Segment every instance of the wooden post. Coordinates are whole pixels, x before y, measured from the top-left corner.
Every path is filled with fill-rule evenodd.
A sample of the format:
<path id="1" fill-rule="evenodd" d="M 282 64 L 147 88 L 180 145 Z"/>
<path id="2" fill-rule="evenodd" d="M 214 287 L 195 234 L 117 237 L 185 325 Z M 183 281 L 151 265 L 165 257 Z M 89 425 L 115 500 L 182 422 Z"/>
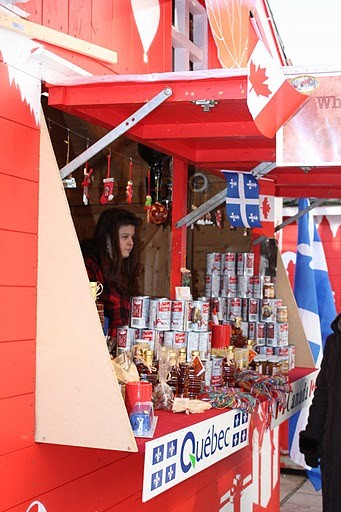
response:
<path id="1" fill-rule="evenodd" d="M 187 214 L 187 197 L 188 175 L 188 165 L 182 160 L 177 158 L 173 158 L 173 187 L 172 210 L 171 238 L 170 269 L 170 296 L 173 300 L 175 297 L 175 286 L 181 286 L 181 268 L 186 266 L 186 226 L 178 228 L 174 225 L 177 221 Z"/>

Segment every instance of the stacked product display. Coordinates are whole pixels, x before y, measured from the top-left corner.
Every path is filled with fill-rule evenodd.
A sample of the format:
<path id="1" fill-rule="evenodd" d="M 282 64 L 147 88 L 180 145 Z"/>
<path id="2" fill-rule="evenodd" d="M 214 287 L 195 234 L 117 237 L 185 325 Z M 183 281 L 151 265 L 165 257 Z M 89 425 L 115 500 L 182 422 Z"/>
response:
<path id="1" fill-rule="evenodd" d="M 151 383 L 155 399 L 161 408 L 169 408 L 174 397 L 197 398 L 205 392 L 222 392 L 242 388 L 246 382 L 243 373 L 250 371 L 254 375 L 269 377 L 286 375 L 293 366 L 292 349 L 288 342 L 288 326 L 287 309 L 275 295 L 275 285 L 268 276 L 254 275 L 254 255 L 250 253 L 209 253 L 207 257 L 206 296 L 193 300 L 172 300 L 168 298 L 132 297 L 131 302 L 130 324 L 117 329 L 116 361 L 121 357 L 127 357 L 135 364 L 140 380 Z"/>

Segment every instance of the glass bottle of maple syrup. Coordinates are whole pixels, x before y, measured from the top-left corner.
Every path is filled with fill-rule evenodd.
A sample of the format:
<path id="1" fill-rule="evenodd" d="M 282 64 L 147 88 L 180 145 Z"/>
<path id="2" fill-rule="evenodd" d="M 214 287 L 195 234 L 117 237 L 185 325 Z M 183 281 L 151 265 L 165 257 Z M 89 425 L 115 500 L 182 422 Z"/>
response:
<path id="1" fill-rule="evenodd" d="M 158 364 L 154 357 L 154 350 L 146 350 L 144 354 L 144 360 L 145 364 L 140 364 L 137 366 L 141 381 L 147 381 L 152 383 L 153 389 L 158 382 Z"/>
<path id="2" fill-rule="evenodd" d="M 178 387 L 179 369 L 177 365 L 176 355 L 176 351 L 169 351 L 169 379 L 167 380 L 167 384 L 171 387 L 175 397 L 178 393 Z"/>

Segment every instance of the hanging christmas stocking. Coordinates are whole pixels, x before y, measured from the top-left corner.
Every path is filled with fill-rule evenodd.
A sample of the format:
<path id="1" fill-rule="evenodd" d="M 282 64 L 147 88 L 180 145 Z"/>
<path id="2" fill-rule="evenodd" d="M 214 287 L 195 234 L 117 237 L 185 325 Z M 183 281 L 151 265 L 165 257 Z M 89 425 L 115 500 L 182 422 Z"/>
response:
<path id="1" fill-rule="evenodd" d="M 100 198 L 100 203 L 103 205 L 107 203 L 113 199 L 114 197 L 113 192 L 114 182 L 114 178 L 104 178 L 103 181 L 104 187 L 102 195 Z"/>
<path id="2" fill-rule="evenodd" d="M 111 151 L 109 150 L 107 158 L 107 177 L 103 179 L 104 188 L 103 191 L 102 195 L 100 198 L 100 202 L 102 205 L 106 204 L 114 198 L 113 192 L 114 182 L 114 178 L 110 177 L 110 171 L 111 155 Z"/>

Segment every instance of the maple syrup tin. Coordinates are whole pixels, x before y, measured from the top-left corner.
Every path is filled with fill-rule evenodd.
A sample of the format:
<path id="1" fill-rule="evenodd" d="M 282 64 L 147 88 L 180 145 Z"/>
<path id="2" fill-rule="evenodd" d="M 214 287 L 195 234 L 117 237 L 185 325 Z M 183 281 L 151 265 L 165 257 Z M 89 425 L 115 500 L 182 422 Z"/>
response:
<path id="1" fill-rule="evenodd" d="M 212 313 L 214 309 L 216 313 L 219 321 L 222 322 L 226 319 L 227 307 L 227 299 L 224 297 L 213 297 L 211 301 L 211 313 Z"/>
<path id="2" fill-rule="evenodd" d="M 257 299 L 249 299 L 248 304 L 248 321 L 251 322 L 255 322 L 259 321 L 259 300 Z"/>
<path id="3" fill-rule="evenodd" d="M 131 328 L 128 326 L 117 327 L 117 346 L 122 349 L 129 350 L 130 350 L 133 345 L 135 342 L 135 329 Z"/>
<path id="4" fill-rule="evenodd" d="M 212 364 L 211 385 L 213 386 L 221 386 L 222 382 L 222 372 L 223 358 L 221 357 L 216 356 L 212 357 Z"/>
<path id="5" fill-rule="evenodd" d="M 251 288 L 252 298 L 257 299 L 263 298 L 262 297 L 262 292 L 261 279 L 259 275 L 255 276 L 251 276 L 250 279 L 250 284 Z"/>
<path id="6" fill-rule="evenodd" d="M 145 328 L 149 327 L 149 315 L 150 297 L 146 296 L 139 296 L 135 297 L 132 297 L 131 300 L 130 326 L 136 328 Z"/>
<path id="7" fill-rule="evenodd" d="M 209 274 L 219 274 L 220 276 L 221 271 L 221 267 L 222 257 L 221 253 L 217 253 L 213 252 L 214 253 L 207 253 L 206 258 L 206 272 Z"/>
<path id="8" fill-rule="evenodd" d="M 171 322 L 171 299 L 161 298 L 159 299 L 152 299 L 150 302 L 150 312 L 149 327 L 157 330 L 166 331 L 170 330 Z"/>
<path id="9" fill-rule="evenodd" d="M 209 318 L 210 310 L 210 304 L 208 300 L 198 300 L 192 301 L 191 322 L 191 329 L 194 331 L 207 331 L 208 329 Z"/>
<path id="10" fill-rule="evenodd" d="M 199 332 L 199 340 L 198 349 L 200 353 L 200 358 L 203 359 L 209 359 L 211 351 L 211 347 L 212 333 L 211 331 L 208 331 L 204 332 Z"/>
<path id="11" fill-rule="evenodd" d="M 277 346 L 277 335 L 276 324 L 273 322 L 269 322 L 266 326 L 266 345 L 269 346 L 273 347 Z"/>
<path id="12" fill-rule="evenodd" d="M 205 296 L 208 297 L 216 297 L 220 295 L 221 278 L 221 274 L 206 274 L 205 281 Z"/>
<path id="13" fill-rule="evenodd" d="M 229 252 L 227 253 L 223 253 L 222 256 L 222 274 L 227 275 L 235 275 L 236 273 L 236 253 Z"/>
<path id="14" fill-rule="evenodd" d="M 170 326 L 171 330 L 185 330 L 186 318 L 188 314 L 188 302 L 184 300 L 173 300 L 171 304 L 171 324 Z"/>
<path id="15" fill-rule="evenodd" d="M 247 298 L 251 298 L 252 296 L 252 289 L 250 281 L 250 276 L 244 275 L 239 275 L 238 278 L 237 291 L 237 295 L 238 297 Z"/>
<path id="16" fill-rule="evenodd" d="M 228 301 L 228 319 L 231 321 L 235 321 L 235 319 L 242 316 L 242 299 L 237 297 L 233 298 L 229 298 Z"/>
<path id="17" fill-rule="evenodd" d="M 245 275 L 249 277 L 253 276 L 254 274 L 254 253 L 238 253 L 237 256 L 237 274 L 238 276 Z"/>
<path id="18" fill-rule="evenodd" d="M 237 296 L 237 275 L 225 274 L 221 276 L 221 292 L 220 292 L 223 297 L 233 297 Z"/>
<path id="19" fill-rule="evenodd" d="M 187 362 L 190 362 L 192 358 L 192 352 L 194 351 L 198 351 L 199 349 L 199 339 L 200 333 L 198 332 L 192 331 L 186 333 L 186 338 L 187 358 Z"/>
<path id="20" fill-rule="evenodd" d="M 287 322 L 281 322 L 283 323 L 278 323 L 277 322 L 276 327 L 277 345 L 283 347 L 288 346 L 289 342 L 289 323 Z"/>
<path id="21" fill-rule="evenodd" d="M 265 345 L 266 341 L 266 324 L 262 322 L 255 322 L 256 326 L 255 325 L 256 332 L 255 341 L 258 346 L 262 346 Z"/>

